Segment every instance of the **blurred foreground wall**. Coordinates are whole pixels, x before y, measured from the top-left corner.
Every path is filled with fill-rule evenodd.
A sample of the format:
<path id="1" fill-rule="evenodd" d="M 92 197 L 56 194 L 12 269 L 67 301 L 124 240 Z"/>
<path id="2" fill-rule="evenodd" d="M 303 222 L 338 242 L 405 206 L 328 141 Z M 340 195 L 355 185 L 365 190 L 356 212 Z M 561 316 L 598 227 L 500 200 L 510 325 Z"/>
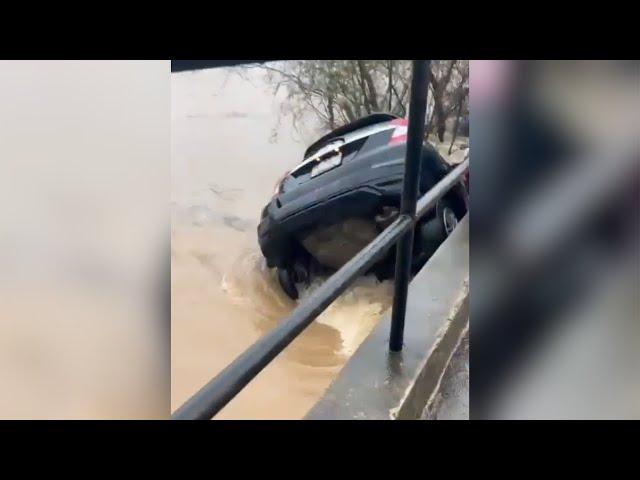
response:
<path id="1" fill-rule="evenodd" d="M 169 414 L 169 322 L 168 314 L 169 248 L 167 208 L 170 154 L 170 61 L 2 61 L 0 69 L 0 289 L 0 418 L 164 418 Z"/>
<path id="2" fill-rule="evenodd" d="M 609 419 L 640 418 L 640 257 L 639 253 L 640 193 L 640 64 L 636 61 L 539 61 L 535 62 L 473 61 L 470 66 L 471 138 L 473 157 L 470 169 L 471 201 L 471 249 L 470 394 L 471 418 L 508 418 Z"/>

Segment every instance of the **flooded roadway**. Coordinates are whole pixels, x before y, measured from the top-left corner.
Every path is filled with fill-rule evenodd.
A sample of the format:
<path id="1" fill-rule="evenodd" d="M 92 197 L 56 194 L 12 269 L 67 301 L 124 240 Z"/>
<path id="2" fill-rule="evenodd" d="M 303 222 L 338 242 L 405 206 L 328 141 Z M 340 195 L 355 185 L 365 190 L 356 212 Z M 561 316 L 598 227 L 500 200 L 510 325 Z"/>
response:
<path id="1" fill-rule="evenodd" d="M 267 269 L 257 243 L 256 230 L 261 209 L 271 197 L 276 179 L 301 160 L 305 147 L 319 135 L 310 118 L 305 121 L 308 131 L 296 132 L 287 116 L 277 125 L 284 92 L 277 95 L 263 82 L 261 70 L 250 70 L 243 79 L 232 68 L 172 74 L 172 243 L 171 247 L 172 351 L 172 411 L 254 342 L 273 327 L 296 306 L 282 293 L 273 272 Z M 389 282 L 378 283 L 374 278 L 361 278 L 240 393 L 216 418 L 225 419 L 297 419 L 303 417 L 328 386 L 348 358 L 371 330 L 391 302 L 392 286 Z"/>

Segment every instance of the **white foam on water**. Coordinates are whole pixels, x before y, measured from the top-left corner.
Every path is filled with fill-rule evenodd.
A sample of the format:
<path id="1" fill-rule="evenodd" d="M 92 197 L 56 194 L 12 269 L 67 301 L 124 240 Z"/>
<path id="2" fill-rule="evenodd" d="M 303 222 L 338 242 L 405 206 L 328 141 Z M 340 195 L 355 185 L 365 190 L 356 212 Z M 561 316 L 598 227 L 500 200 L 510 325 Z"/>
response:
<path id="1" fill-rule="evenodd" d="M 359 278 L 316 319 L 317 322 L 331 327 L 339 332 L 342 340 L 341 355 L 351 356 L 378 322 L 383 312 L 390 307 L 393 293 L 393 284 L 389 281 L 380 282 L 372 276 L 367 276 Z M 301 302 L 317 289 L 325 279 L 315 279 L 309 288 L 301 294 Z"/>
<path id="2" fill-rule="evenodd" d="M 275 324 L 291 312 L 296 305 L 306 300 L 326 279 L 316 277 L 308 288 L 299 284 L 300 297 L 297 302 L 290 300 L 280 288 L 274 269 L 269 269 L 260 253 L 254 250 L 245 250 L 233 264 L 232 269 L 224 274 L 221 285 L 223 290 L 233 303 L 252 309 L 259 317 Z M 330 327 L 340 334 L 342 344 L 339 353 L 344 356 L 351 356 L 376 324 L 384 311 L 391 306 L 393 286 L 390 281 L 380 282 L 372 276 L 359 278 L 316 319 L 317 323 Z"/>

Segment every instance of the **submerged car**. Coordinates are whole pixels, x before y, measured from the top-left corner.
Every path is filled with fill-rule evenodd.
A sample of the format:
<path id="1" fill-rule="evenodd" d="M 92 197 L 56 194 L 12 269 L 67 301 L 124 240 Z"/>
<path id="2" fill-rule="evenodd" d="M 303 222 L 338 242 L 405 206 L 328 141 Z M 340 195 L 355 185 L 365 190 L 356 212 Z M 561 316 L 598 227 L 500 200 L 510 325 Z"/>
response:
<path id="1" fill-rule="evenodd" d="M 371 241 L 399 215 L 403 179 L 407 132 L 407 121 L 394 115 L 381 113 L 367 116 L 332 131 L 307 148 L 302 162 L 278 180 L 272 200 L 263 208 L 258 229 L 259 245 L 269 268 L 277 268 L 280 285 L 288 296 L 294 299 L 298 297 L 298 284 L 308 284 L 314 275 L 330 273 L 338 269 Z M 431 211 L 422 217 L 415 230 L 414 256 L 413 267 L 417 270 L 453 230 L 468 209 L 468 194 L 464 180 L 450 190 Z M 444 160 L 433 146 L 426 142 L 423 147 L 420 172 L 420 195 L 424 194 L 453 168 Z M 369 270 L 381 280 L 392 277 L 394 273 L 395 248 L 393 248 Z"/>

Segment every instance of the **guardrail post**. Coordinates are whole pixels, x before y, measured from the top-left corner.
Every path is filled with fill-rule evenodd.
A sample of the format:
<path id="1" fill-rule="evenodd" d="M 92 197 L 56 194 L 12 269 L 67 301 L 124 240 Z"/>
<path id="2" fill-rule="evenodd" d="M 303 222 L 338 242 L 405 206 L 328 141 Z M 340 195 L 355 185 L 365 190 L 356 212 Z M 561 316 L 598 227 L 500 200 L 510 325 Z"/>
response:
<path id="1" fill-rule="evenodd" d="M 389 347 L 392 352 L 402 351 L 405 316 L 409 281 L 410 280 L 416 209 L 418 193 L 421 160 L 424 136 L 430 61 L 417 60 L 412 62 L 412 77 L 405 163 L 405 170 L 401 203 L 401 214 L 410 216 L 414 221 L 410 229 L 401 238 L 398 243 L 396 252 L 395 281 Z"/>

